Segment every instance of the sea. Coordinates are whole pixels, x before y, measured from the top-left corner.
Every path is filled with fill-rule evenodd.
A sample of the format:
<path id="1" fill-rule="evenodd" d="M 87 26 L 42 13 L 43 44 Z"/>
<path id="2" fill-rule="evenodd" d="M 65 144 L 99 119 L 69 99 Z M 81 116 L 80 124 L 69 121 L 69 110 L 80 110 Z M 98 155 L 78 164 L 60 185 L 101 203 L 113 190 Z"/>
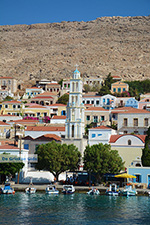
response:
<path id="1" fill-rule="evenodd" d="M 146 196 L 133 196 L 129 197 L 119 196 L 107 196 L 103 195 L 95 196 L 90 196 L 85 193 L 76 193 L 72 195 L 66 195 L 60 194 L 57 196 L 51 196 L 44 193 L 28 194 L 22 192 L 18 192 L 13 195 L 0 195 L 0 225 L 46 225 L 50 224 L 61 225 L 98 225 L 96 224 L 105 225 L 112 224 L 134 225 L 138 224 L 143 225 L 150 225 L 150 197 Z"/>

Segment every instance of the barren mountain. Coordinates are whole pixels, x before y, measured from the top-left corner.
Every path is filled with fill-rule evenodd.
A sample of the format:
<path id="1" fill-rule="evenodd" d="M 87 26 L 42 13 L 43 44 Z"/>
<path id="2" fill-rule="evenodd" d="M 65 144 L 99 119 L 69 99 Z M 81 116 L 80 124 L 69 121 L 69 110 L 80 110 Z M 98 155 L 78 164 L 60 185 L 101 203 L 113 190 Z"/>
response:
<path id="1" fill-rule="evenodd" d="M 103 77 L 107 76 L 110 71 L 112 75 L 118 75 L 127 80 L 138 80 L 150 78 L 150 16 L 140 16 L 136 17 L 108 17 L 98 18 L 94 21 L 82 22 L 67 22 L 40 24 L 26 25 L 0 26 L 0 75 L 16 77 L 20 82 L 44 78 L 56 80 L 60 80 L 61 78 L 70 77 L 75 68 L 76 62 L 79 66 L 79 70 L 83 76 L 96 76 Z"/>

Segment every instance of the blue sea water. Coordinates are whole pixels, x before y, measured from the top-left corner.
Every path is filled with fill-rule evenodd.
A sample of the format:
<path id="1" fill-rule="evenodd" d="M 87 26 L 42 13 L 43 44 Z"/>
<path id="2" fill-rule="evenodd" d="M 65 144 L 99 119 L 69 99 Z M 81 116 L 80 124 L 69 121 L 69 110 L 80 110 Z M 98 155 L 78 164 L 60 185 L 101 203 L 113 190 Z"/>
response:
<path id="1" fill-rule="evenodd" d="M 45 225 L 49 224 L 66 225 L 92 225 L 98 224 L 102 225 L 109 224 L 116 224 L 133 225 L 137 224 L 144 225 L 150 225 L 150 197 L 144 196 L 133 196 L 128 198 L 121 196 L 115 197 L 111 196 L 111 197 L 103 195 L 97 196 L 90 196 L 83 194 L 76 193 L 73 195 L 65 195 L 61 194 L 58 196 L 50 196 L 43 193 L 38 193 L 30 195 L 23 193 L 18 192 L 14 195 L 0 195 L 0 224 L 14 225 L 38 225 L 40 224 Z"/>

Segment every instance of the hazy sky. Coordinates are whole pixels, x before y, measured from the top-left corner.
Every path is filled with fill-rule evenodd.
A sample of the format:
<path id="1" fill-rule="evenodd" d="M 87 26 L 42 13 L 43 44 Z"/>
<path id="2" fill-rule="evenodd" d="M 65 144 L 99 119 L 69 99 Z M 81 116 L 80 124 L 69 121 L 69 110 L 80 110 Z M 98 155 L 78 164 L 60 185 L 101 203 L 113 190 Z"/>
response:
<path id="1" fill-rule="evenodd" d="M 71 0 L 13 0 L 0 0 L 0 25 L 28 24 L 41 23 L 48 23 L 66 21 L 87 21 L 94 20 L 99 17 L 108 16 L 146 16 L 150 15 L 150 0 L 75 0 L 77 1 Z"/>

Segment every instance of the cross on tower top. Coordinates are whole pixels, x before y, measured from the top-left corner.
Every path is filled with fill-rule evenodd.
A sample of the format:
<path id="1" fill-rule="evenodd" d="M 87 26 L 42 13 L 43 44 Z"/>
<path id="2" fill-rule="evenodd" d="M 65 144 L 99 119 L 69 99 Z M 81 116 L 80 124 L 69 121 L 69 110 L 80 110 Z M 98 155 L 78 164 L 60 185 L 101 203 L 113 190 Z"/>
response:
<path id="1" fill-rule="evenodd" d="M 75 65 L 77 71 L 79 65 L 75 64 L 77 65 Z"/>

